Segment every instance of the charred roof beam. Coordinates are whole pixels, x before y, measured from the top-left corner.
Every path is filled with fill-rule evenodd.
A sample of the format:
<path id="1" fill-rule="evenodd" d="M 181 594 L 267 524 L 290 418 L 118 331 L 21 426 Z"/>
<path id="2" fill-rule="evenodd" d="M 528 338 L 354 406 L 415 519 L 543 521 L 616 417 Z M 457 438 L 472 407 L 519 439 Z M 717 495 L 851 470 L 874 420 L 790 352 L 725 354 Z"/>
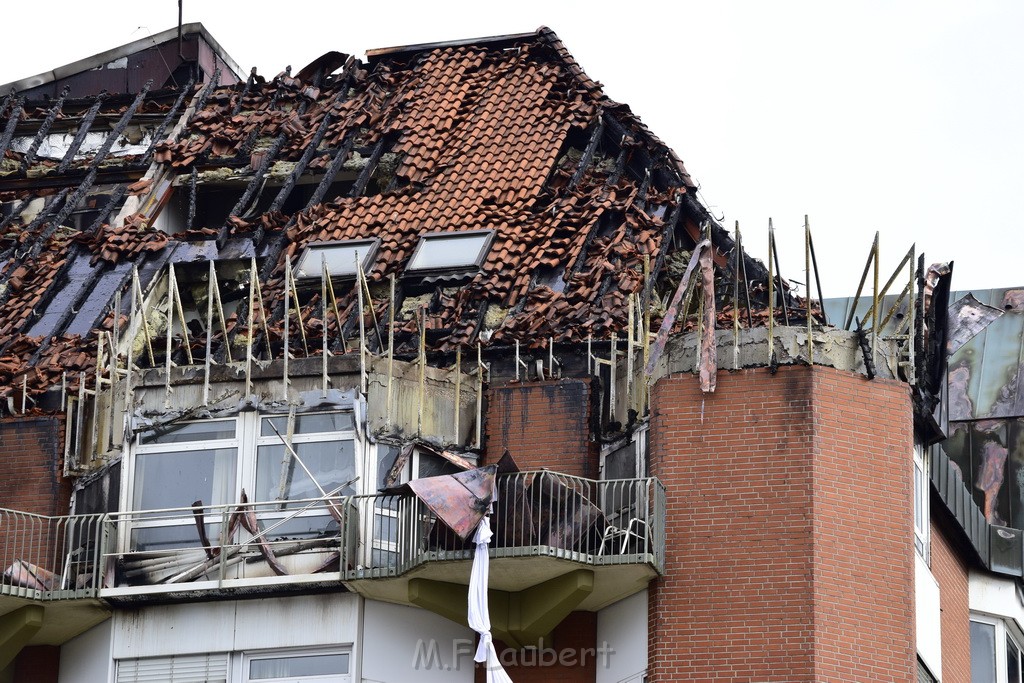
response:
<path id="1" fill-rule="evenodd" d="M 349 193 L 349 197 L 357 197 L 362 196 L 384 152 L 385 139 L 381 139 L 374 147 L 366 164 L 361 171 Z"/>
<path id="2" fill-rule="evenodd" d="M 62 334 L 65 328 L 79 309 L 80 305 L 91 292 L 95 284 L 107 270 L 108 266 L 105 261 L 103 265 L 91 269 L 88 279 L 75 299 L 63 308 L 61 315 L 53 329 L 53 333 L 45 337 L 29 362 L 28 366 L 34 366 L 50 344 L 51 340 Z M 27 320 L 24 329 L 29 329 L 40 317 L 48 305 L 66 285 L 64 278 L 83 249 L 81 243 L 75 241 L 69 249 L 63 265 L 54 275 L 47 289 L 42 295 Z M 121 185 L 114 190 L 101 212 L 83 234 L 93 234 L 104 221 L 105 217 L 111 213 L 126 193 L 126 186 Z M 14 340 L 13 335 L 0 351 L 1 352 Z"/>
<path id="3" fill-rule="evenodd" d="M 589 167 L 600 143 L 604 128 L 604 124 L 601 116 L 599 115 L 593 129 L 586 148 L 572 177 L 568 185 L 570 190 L 574 190 L 582 179 Z"/>
<path id="4" fill-rule="evenodd" d="M 298 179 L 305 171 L 308 165 L 317 154 L 320 145 L 333 118 L 329 112 L 323 118 L 313 137 L 312 141 L 307 145 L 302 155 L 286 181 L 279 191 L 271 205 L 269 211 L 280 211 L 296 185 Z M 260 240 L 254 239 L 257 243 Z"/>
<path id="5" fill-rule="evenodd" d="M 340 148 L 336 150 L 323 178 L 304 208 L 307 211 L 316 205 L 322 202 L 331 185 L 347 159 L 355 143 L 355 135 L 349 135 Z"/>
<path id="6" fill-rule="evenodd" d="M 56 102 L 48 111 L 46 116 L 32 141 L 28 150 L 22 160 L 21 168 L 25 172 L 33 162 L 40 146 L 50 130 L 57 117 L 61 112 L 65 100 L 71 86 L 65 86 L 62 90 Z"/>
<path id="7" fill-rule="evenodd" d="M 4 130 L 2 136 L 0 136 L 0 159 L 3 159 L 11 143 L 17 125 L 20 119 L 24 104 L 24 98 L 18 98 L 13 105 L 12 111 Z"/>
<path id="8" fill-rule="evenodd" d="M 58 166 L 56 173 L 61 174 L 66 172 L 82 145 L 101 106 L 103 101 L 106 97 L 106 90 L 97 95 L 92 105 L 84 116 L 74 137 L 72 142 Z"/>
<path id="9" fill-rule="evenodd" d="M 19 233 L 29 235 L 34 231 L 45 221 L 46 221 L 59 204 L 62 202 L 70 191 L 70 188 L 64 188 L 62 191 L 48 201 L 45 205 L 29 223 Z M 8 269 L 9 274 L 23 262 L 24 256 L 17 256 L 17 252 L 19 244 L 16 241 L 13 246 L 0 253 L 0 263 L 10 258 L 12 254 L 16 255 L 15 260 Z M 7 291 L 0 292 L 0 301 L 6 301 Z M 6 283 L 6 277 L 2 280 Z"/>
<path id="10" fill-rule="evenodd" d="M 246 80 L 235 105 L 232 109 L 230 115 L 234 116 L 238 115 L 242 108 L 244 99 L 247 97 L 255 81 L 257 75 L 255 66 L 250 71 L 249 77 Z"/>
<path id="11" fill-rule="evenodd" d="M 13 221 L 19 218 L 29 204 L 34 199 L 33 195 L 29 194 L 24 198 L 20 200 L 16 206 L 12 207 L 11 213 L 0 221 L 0 233 Z"/>
<path id="12" fill-rule="evenodd" d="M 194 85 L 195 79 L 194 74 L 182 89 L 172 106 L 155 130 L 152 135 L 150 145 L 141 160 L 142 164 L 148 165 L 154 155 L 156 146 L 169 126 L 171 122 L 178 113 L 184 103 L 186 97 L 191 91 Z"/>
<path id="13" fill-rule="evenodd" d="M 95 171 L 104 160 L 109 153 L 113 146 L 126 129 L 135 113 L 141 105 L 153 83 L 151 78 L 145 84 L 113 129 L 95 155 L 89 167 L 90 171 Z"/>
<path id="14" fill-rule="evenodd" d="M 203 109 L 207 100 L 212 92 L 218 85 L 221 72 L 218 66 L 215 70 L 210 80 L 201 91 L 195 102 L 192 114 L 190 118 L 190 123 L 195 114 Z"/>

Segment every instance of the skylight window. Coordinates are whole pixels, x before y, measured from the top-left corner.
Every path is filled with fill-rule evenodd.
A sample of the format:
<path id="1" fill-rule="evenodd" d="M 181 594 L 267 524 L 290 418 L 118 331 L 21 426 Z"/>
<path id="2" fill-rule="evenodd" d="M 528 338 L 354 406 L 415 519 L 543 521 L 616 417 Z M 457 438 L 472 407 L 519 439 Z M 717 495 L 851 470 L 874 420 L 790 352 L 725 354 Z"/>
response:
<path id="1" fill-rule="evenodd" d="M 408 266 L 408 270 L 415 271 L 446 269 L 459 269 L 479 267 L 483 261 L 493 233 L 489 231 L 482 231 L 447 233 L 435 233 L 422 236 Z"/>
<path id="2" fill-rule="evenodd" d="M 322 272 L 322 263 L 325 258 L 330 277 L 356 276 L 355 260 L 358 254 L 361 266 L 365 272 L 372 260 L 378 245 L 377 239 L 313 243 L 306 247 L 297 264 L 294 276 L 299 279 L 321 278 Z"/>

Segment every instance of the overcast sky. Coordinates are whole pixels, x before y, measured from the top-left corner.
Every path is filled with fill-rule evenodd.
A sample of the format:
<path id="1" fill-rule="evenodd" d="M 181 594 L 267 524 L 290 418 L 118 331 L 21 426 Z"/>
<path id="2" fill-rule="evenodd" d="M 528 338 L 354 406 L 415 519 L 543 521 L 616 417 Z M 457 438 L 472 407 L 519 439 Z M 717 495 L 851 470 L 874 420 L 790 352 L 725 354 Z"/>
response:
<path id="1" fill-rule="evenodd" d="M 626 103 L 682 158 L 701 189 L 701 199 L 730 229 L 738 219 L 750 252 L 764 258 L 768 217 L 774 218 L 784 275 L 803 281 L 803 215 L 809 213 L 826 297 L 853 294 L 875 231 L 881 231 L 882 267 L 887 275 L 913 242 L 930 262 L 955 260 L 954 286 L 959 289 L 1024 285 L 1018 265 L 1024 255 L 1022 220 L 1024 162 L 1024 2 L 651 2 L 640 0 L 612 3 L 519 0 L 515 2 L 320 2 L 293 0 L 277 3 L 184 0 L 184 21 L 201 21 L 239 65 L 271 77 L 290 63 L 295 71 L 329 49 L 358 55 L 377 47 L 530 31 L 543 24 L 554 29 L 590 76 L 604 84 L 608 96 Z M 32 75 L 176 25 L 178 0 L 94 0 L 74 2 L 5 2 L 2 13 L 5 30 L 0 49 L 0 83 Z"/>

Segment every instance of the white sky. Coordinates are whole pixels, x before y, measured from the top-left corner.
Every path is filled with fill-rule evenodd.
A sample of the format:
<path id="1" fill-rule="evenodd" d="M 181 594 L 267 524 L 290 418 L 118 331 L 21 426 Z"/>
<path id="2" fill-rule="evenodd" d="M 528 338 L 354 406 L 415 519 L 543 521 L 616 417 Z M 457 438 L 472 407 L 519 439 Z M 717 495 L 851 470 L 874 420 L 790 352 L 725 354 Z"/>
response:
<path id="1" fill-rule="evenodd" d="M 625 102 L 685 161 L 706 205 L 730 228 L 739 220 L 749 252 L 764 258 L 768 217 L 774 218 L 784 275 L 803 281 L 803 215 L 809 213 L 826 297 L 853 295 L 875 231 L 881 231 L 883 279 L 914 242 L 930 261 L 955 260 L 954 287 L 961 289 L 1022 285 L 1018 264 L 1024 254 L 1020 199 L 1024 172 L 1024 2 L 810 2 L 626 1 L 614 3 L 517 0 L 508 3 L 419 1 L 357 2 L 185 0 L 184 21 L 200 21 L 246 71 L 254 66 L 270 77 L 290 64 L 297 70 L 329 49 L 358 55 L 377 47 L 530 31 L 543 24 L 554 29 L 590 76 L 603 83 L 610 98 Z M 176 25 L 178 0 L 96 0 L 72 2 L 4 2 L 0 83 L 35 74 Z"/>

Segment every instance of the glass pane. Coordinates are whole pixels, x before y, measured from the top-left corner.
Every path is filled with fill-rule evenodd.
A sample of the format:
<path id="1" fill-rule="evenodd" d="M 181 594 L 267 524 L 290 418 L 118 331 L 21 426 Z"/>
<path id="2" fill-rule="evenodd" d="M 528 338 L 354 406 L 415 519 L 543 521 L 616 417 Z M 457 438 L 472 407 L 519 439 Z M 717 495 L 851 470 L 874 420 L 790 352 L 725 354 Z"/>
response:
<path id="1" fill-rule="evenodd" d="M 217 420 L 174 424 L 142 433 L 139 438 L 141 444 L 198 442 L 214 440 L 235 439 L 235 420 Z"/>
<path id="2" fill-rule="evenodd" d="M 379 514 L 374 514 L 374 540 L 392 543 L 397 542 L 398 536 L 398 519 L 394 516 Z"/>
<path id="3" fill-rule="evenodd" d="M 993 625 L 979 622 L 970 621 L 971 645 L 971 677 L 972 683 L 992 683 L 996 680 L 995 653 L 995 629 Z"/>
<path id="4" fill-rule="evenodd" d="M 336 674 L 347 674 L 349 670 L 349 653 L 344 653 L 332 654 L 289 657 L 283 657 L 251 660 L 249 676 L 250 680 L 262 680 L 288 677 L 329 675 Z"/>
<path id="5" fill-rule="evenodd" d="M 138 510 L 189 507 L 196 501 L 202 501 L 204 505 L 218 505 L 232 502 L 235 483 L 236 448 L 223 448 L 195 451 L 160 453 L 144 453 L 136 455 L 133 509 Z"/>
<path id="6" fill-rule="evenodd" d="M 371 552 L 371 559 L 372 567 L 389 567 L 397 565 L 397 552 L 374 548 Z"/>
<path id="7" fill-rule="evenodd" d="M 397 446 L 385 445 L 378 446 L 378 461 L 377 474 L 374 491 L 377 491 L 387 486 L 386 478 L 401 453 L 401 449 Z M 397 480 L 395 484 L 401 483 Z"/>
<path id="8" fill-rule="evenodd" d="M 463 471 L 463 470 L 445 459 L 431 454 L 424 454 L 419 455 L 419 461 L 417 471 L 417 477 L 422 478 L 435 476 L 456 474 Z"/>
<path id="9" fill-rule="evenodd" d="M 413 270 L 458 267 L 467 267 L 476 265 L 483 248 L 490 237 L 490 233 L 478 233 L 466 235 L 450 234 L 424 236 L 407 268 Z"/>
<path id="10" fill-rule="evenodd" d="M 345 431 L 353 431 L 355 427 L 353 414 L 349 412 L 334 412 L 332 413 L 306 414 L 299 414 L 295 416 L 295 434 L 306 434 Z M 261 436 L 275 436 L 279 433 L 283 436 L 287 434 L 287 415 L 263 418 L 261 425 Z M 277 428 L 277 433 L 273 429 Z"/>
<path id="11" fill-rule="evenodd" d="M 1020 651 L 1008 635 L 1006 645 L 1007 669 L 1008 675 L 1007 677 L 1008 683 L 1021 683 L 1021 672 Z"/>
<path id="12" fill-rule="evenodd" d="M 172 526 L 150 527 L 137 527 L 132 530 L 131 537 L 131 550 L 136 551 L 175 550 L 191 548 L 201 548 L 202 544 L 194 521 L 189 520 L 190 523 Z M 207 537 L 212 543 L 216 543 L 220 535 L 221 524 L 217 522 L 205 524 Z"/>
<path id="13" fill-rule="evenodd" d="M 304 470 L 282 445 L 259 446 L 257 453 L 257 471 L 255 501 L 294 500 L 322 497 L 320 491 Z M 350 440 L 331 441 L 293 444 L 294 449 L 304 465 L 311 471 L 322 489 L 328 493 L 355 478 L 354 442 Z M 335 495 L 355 495 L 354 485 L 350 484 Z"/>
<path id="14" fill-rule="evenodd" d="M 284 521 L 282 517 L 271 513 L 261 512 L 259 516 L 261 527 L 265 532 L 268 539 L 272 541 L 286 539 L 332 538 L 338 536 L 339 524 L 329 513 L 309 515 L 304 513 L 300 515 Z M 318 511 L 323 510 L 323 507 L 317 507 Z"/>
<path id="15" fill-rule="evenodd" d="M 636 463 L 637 459 L 636 444 L 630 443 L 609 454 L 605 458 L 605 465 L 603 475 L 603 479 L 607 480 L 626 479 L 636 479 Z"/>
<path id="16" fill-rule="evenodd" d="M 308 248 L 298 263 L 295 273 L 295 278 L 320 278 L 322 274 L 322 261 L 325 257 L 330 276 L 351 276 L 356 274 L 355 262 L 357 251 L 361 265 L 366 266 L 368 258 L 374 246 L 373 240 L 354 242 L 345 242 L 331 245 L 315 246 Z"/>

